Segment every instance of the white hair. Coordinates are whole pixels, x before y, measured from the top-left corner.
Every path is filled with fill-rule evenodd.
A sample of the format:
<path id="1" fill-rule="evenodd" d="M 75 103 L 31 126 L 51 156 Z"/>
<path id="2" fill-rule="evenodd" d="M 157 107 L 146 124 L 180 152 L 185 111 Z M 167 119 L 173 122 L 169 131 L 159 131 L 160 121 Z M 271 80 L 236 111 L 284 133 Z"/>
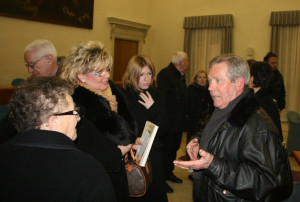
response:
<path id="1" fill-rule="evenodd" d="M 24 55 L 28 52 L 33 51 L 40 57 L 44 56 L 48 54 L 51 54 L 54 58 L 56 62 L 57 58 L 57 52 L 53 44 L 48 40 L 43 40 L 39 39 L 41 40 L 36 40 L 30 43 L 25 47 L 24 51 Z"/>
<path id="2" fill-rule="evenodd" d="M 175 64 L 173 65 L 178 64 L 182 61 L 187 57 L 187 54 L 186 53 L 182 51 L 179 51 L 175 53 L 172 58 L 172 63 Z"/>

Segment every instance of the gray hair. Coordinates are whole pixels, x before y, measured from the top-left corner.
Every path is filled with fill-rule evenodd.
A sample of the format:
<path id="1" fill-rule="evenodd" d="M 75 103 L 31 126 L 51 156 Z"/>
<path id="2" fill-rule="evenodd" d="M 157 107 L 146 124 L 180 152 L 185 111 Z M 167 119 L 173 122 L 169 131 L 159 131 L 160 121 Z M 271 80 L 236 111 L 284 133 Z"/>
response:
<path id="1" fill-rule="evenodd" d="M 9 115 L 17 131 L 25 131 L 35 129 L 39 129 L 41 125 L 47 121 L 53 114 L 63 110 L 69 105 L 66 99 L 66 95 L 72 95 L 73 89 L 71 85 L 67 81 L 60 79 L 56 77 L 30 77 L 21 83 L 15 91 L 12 97 L 10 104 L 10 113 Z"/>
<path id="2" fill-rule="evenodd" d="M 38 55 L 36 56 L 41 57 L 49 54 L 53 56 L 56 62 L 57 58 L 57 52 L 53 44 L 48 40 L 39 39 L 32 42 L 27 45 L 24 50 L 24 55 L 28 52 L 33 51 Z"/>
<path id="3" fill-rule="evenodd" d="M 241 77 L 245 79 L 245 86 L 248 85 L 250 78 L 250 74 L 249 67 L 246 60 L 238 56 L 232 55 L 219 55 L 221 56 L 217 56 L 211 60 L 209 64 L 209 68 L 211 68 L 213 65 L 224 62 L 228 64 L 228 73 L 227 75 L 231 82 L 235 82 L 236 80 L 237 79 Z"/>
<path id="4" fill-rule="evenodd" d="M 172 63 L 175 64 L 173 65 L 178 64 L 182 61 L 187 57 L 187 53 L 186 53 L 182 51 L 179 51 L 175 53 L 172 58 Z"/>

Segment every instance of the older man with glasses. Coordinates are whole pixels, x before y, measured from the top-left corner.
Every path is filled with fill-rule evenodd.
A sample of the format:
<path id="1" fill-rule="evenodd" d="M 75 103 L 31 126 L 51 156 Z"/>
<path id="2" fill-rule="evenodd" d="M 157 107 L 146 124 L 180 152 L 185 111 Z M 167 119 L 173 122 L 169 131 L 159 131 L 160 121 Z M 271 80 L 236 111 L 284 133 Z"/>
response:
<path id="1" fill-rule="evenodd" d="M 25 66 L 28 68 L 28 71 L 32 76 L 37 77 L 55 76 L 59 72 L 59 68 L 57 64 L 57 52 L 54 46 L 50 41 L 46 40 L 35 40 L 27 45 L 25 48 L 24 53 Z"/>
<path id="2" fill-rule="evenodd" d="M 59 74 L 60 69 L 57 63 L 57 52 L 53 44 L 48 40 L 35 40 L 27 45 L 24 50 L 24 57 L 25 65 L 28 69 L 28 72 L 34 77 L 49 77 L 54 76 Z M 15 129 L 8 116 L 7 116 L 2 120 L 0 122 L 0 144 L 1 144 L 9 140 L 17 134 L 17 132 Z"/>

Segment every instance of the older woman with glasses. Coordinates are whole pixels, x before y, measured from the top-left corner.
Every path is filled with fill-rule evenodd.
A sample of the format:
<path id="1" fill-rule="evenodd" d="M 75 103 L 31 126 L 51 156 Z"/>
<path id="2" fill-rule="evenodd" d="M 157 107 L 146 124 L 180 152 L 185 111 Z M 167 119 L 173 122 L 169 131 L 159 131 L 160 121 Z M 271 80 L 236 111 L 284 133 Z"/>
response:
<path id="1" fill-rule="evenodd" d="M 73 89 L 64 81 L 60 79 L 52 77 L 46 77 L 34 78 L 32 77 L 20 84 L 13 95 L 10 105 L 10 117 L 15 127 L 20 132 L 11 143 L 5 145 L 0 148 L 0 191 L 1 199 L 5 201 L 112 201 L 116 201 L 112 184 L 102 165 L 89 155 L 78 150 L 72 141 L 76 139 L 77 135 L 76 130 L 76 124 L 80 119 L 78 110 L 75 106 L 71 96 Z"/>
<path id="2" fill-rule="evenodd" d="M 81 107 L 82 118 L 77 128 L 78 133 L 77 146 L 81 150 L 89 153 L 102 163 L 111 179 L 116 192 L 118 201 L 126 201 L 129 199 L 128 184 L 124 161 L 124 156 L 131 148 L 136 139 L 137 130 L 136 123 L 128 108 L 126 99 L 121 89 L 109 79 L 112 62 L 112 58 L 100 42 L 94 41 L 86 41 L 72 47 L 69 52 L 65 61 L 62 71 L 61 78 L 66 79 L 76 86 L 73 98 L 76 104 Z"/>

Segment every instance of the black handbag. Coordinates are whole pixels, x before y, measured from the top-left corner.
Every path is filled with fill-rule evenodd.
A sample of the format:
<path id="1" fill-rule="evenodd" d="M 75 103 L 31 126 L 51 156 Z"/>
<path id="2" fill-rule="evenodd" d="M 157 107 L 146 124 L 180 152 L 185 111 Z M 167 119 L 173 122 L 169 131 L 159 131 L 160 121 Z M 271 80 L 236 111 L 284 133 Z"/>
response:
<path id="1" fill-rule="evenodd" d="M 125 160 L 125 167 L 127 175 L 129 191 L 129 196 L 132 197 L 140 197 L 144 195 L 147 191 L 152 181 L 152 171 L 151 164 L 148 158 L 145 167 L 141 167 L 134 156 L 134 153 L 132 149 L 129 154 Z"/>

